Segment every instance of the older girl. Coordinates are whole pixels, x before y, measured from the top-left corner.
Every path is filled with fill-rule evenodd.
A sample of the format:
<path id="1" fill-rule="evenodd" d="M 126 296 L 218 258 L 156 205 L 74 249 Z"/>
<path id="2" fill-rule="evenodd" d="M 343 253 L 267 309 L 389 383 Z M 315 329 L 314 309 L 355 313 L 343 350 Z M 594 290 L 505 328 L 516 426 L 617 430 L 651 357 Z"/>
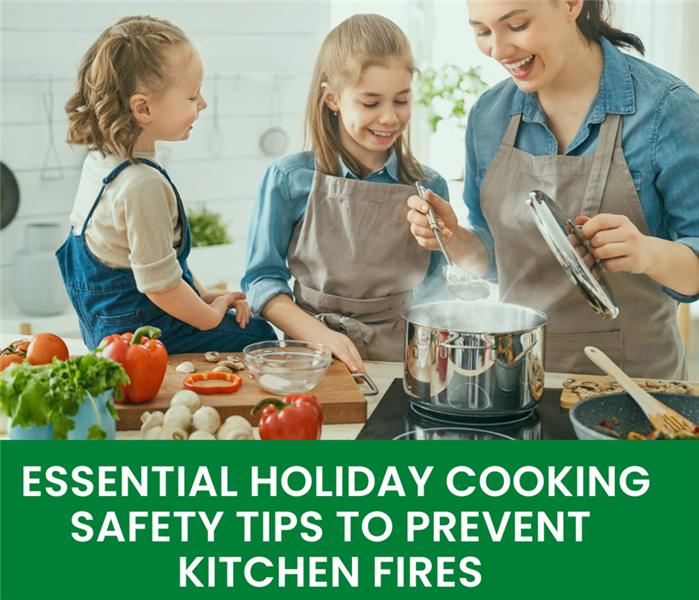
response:
<path id="1" fill-rule="evenodd" d="M 170 353 L 241 350 L 247 344 L 276 337 L 269 324 L 252 319 L 243 293 L 207 290 L 186 267 L 191 244 L 189 226 L 178 192 L 155 155 L 155 142 L 187 140 L 200 111 L 207 107 L 201 92 L 203 73 L 202 58 L 181 29 L 168 22 L 150 17 L 125 17 L 104 32 L 84 56 L 79 72 L 77 91 L 66 105 L 69 121 L 68 143 L 85 146 L 91 151 L 85 161 L 71 219 L 72 229 L 68 239 L 57 253 L 66 287 L 79 317 L 82 336 L 88 348 L 94 349 L 106 335 L 132 331 L 145 324 L 162 329 L 162 339 Z"/>
<path id="2" fill-rule="evenodd" d="M 246 271 L 242 284 L 255 315 L 262 315 L 291 338 L 321 342 L 354 371 L 364 371 L 362 360 L 402 360 L 405 326 L 401 314 L 413 301 L 414 291 L 431 272 L 439 276 L 439 256 L 420 247 L 408 230 L 406 202 L 418 180 L 446 199 L 447 189 L 444 179 L 417 162 L 411 153 L 408 136 L 411 113 L 411 84 L 416 68 L 406 36 L 393 22 L 377 15 L 353 15 L 330 32 L 323 43 L 315 67 L 306 114 L 306 130 L 312 149 L 277 160 L 268 170 L 260 186 L 249 228 Z M 295 279 L 293 293 L 288 282 L 292 275 Z"/>
<path id="3" fill-rule="evenodd" d="M 582 351 L 587 344 L 599 347 L 632 376 L 685 379 L 687 375 L 686 354 L 677 323 L 678 302 L 694 302 L 699 296 L 699 217 L 695 206 L 699 180 L 699 96 L 679 79 L 618 49 L 623 46 L 643 53 L 643 45 L 637 37 L 614 28 L 608 23 L 607 2 L 584 0 L 494 1 L 468 1 L 470 20 L 480 51 L 500 62 L 512 77 L 483 94 L 470 113 L 466 137 L 467 154 L 464 199 L 469 209 L 470 228 L 459 227 L 450 205 L 432 196 L 436 212 L 445 223 L 450 252 L 462 266 L 499 281 L 500 300 L 536 307 L 548 314 L 546 369 L 554 372 L 590 373 L 593 366 Z M 583 235 L 590 239 L 595 259 L 602 259 L 621 314 L 614 320 L 601 320 L 580 297 L 540 235 L 523 201 L 530 192 L 539 189 L 554 199 L 572 219 L 578 213 Z M 412 228 L 420 243 L 429 249 L 437 246 L 426 221 L 424 203 L 416 197 L 410 199 Z"/>

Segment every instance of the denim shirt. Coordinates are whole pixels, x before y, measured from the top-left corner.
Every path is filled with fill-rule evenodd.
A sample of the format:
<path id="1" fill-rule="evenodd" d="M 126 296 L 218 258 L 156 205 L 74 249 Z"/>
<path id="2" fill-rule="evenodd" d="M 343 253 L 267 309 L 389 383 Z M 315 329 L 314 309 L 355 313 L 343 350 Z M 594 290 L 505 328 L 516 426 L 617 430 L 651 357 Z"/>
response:
<path id="1" fill-rule="evenodd" d="M 240 284 L 254 316 L 259 316 L 266 303 L 275 296 L 283 293 L 293 298 L 289 283 L 291 276 L 287 263 L 288 250 L 293 231 L 305 212 L 315 172 L 314 153 L 310 151 L 293 154 L 277 160 L 267 170 L 258 190 L 248 228 L 245 274 Z M 441 286 L 441 267 L 445 262 L 440 252 L 432 252 L 427 278 L 415 290 L 416 298 L 427 293 L 427 289 Z M 398 177 L 396 155 L 392 152 L 385 164 L 363 180 L 368 182 L 390 184 L 402 184 Z M 423 167 L 432 178 L 423 184 L 444 199 L 448 201 L 448 188 L 445 180 L 433 170 Z M 358 179 L 344 164 L 340 159 L 342 177 Z M 387 256 L 387 265 L 395 257 Z M 410 226 L 406 219 L 406 227 Z"/>
<path id="2" fill-rule="evenodd" d="M 640 59 L 622 53 L 604 38 L 600 38 L 604 60 L 598 91 L 576 135 L 565 152 L 569 157 L 594 154 L 602 121 L 607 113 L 622 115 L 622 147 L 650 233 L 656 237 L 685 244 L 699 255 L 699 95 L 678 78 Z M 470 226 L 489 250 L 490 263 L 486 278 L 497 280 L 494 242 L 480 206 L 480 187 L 488 167 L 498 150 L 512 115 L 523 113 L 515 143 L 516 148 L 536 156 L 558 154 L 557 140 L 547 126 L 546 116 L 538 102 L 536 94 L 522 92 L 510 78 L 486 91 L 470 111 L 466 135 L 466 155 L 464 200 L 469 210 Z M 692 302 L 699 298 L 682 295 L 663 287 L 666 294 L 679 301 Z M 524 198 L 531 190 L 522 190 Z"/>

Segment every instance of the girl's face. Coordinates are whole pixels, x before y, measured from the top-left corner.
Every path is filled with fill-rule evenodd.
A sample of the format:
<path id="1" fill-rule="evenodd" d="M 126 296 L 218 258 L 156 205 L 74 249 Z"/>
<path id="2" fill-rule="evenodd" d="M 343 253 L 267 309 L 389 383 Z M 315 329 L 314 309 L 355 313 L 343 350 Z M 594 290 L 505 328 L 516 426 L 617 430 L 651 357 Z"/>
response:
<path id="1" fill-rule="evenodd" d="M 580 43 L 580 36 L 575 21 L 582 8 L 582 0 L 551 0 L 520 1 L 498 0 L 468 0 L 469 22 L 473 28 L 479 49 L 485 54 L 499 61 L 514 79 L 518 87 L 526 92 L 537 92 L 549 85 L 568 79 L 572 75 L 567 67 L 568 60 Z"/>
<path id="2" fill-rule="evenodd" d="M 374 65 L 365 69 L 358 84 L 342 91 L 341 95 L 330 91 L 326 96 L 326 102 L 330 109 L 338 113 L 340 137 L 345 150 L 367 167 L 374 170 L 381 167 L 388 158 L 390 148 L 397 138 L 405 129 L 411 117 L 410 101 L 412 74 L 403 63 L 393 60 L 385 66 Z"/>
<path id="3" fill-rule="evenodd" d="M 178 141 L 187 139 L 199 114 L 207 105 L 201 93 L 201 88 L 204 72 L 202 61 L 197 51 L 190 48 L 176 48 L 172 49 L 169 58 L 173 78 L 170 86 L 161 94 L 153 98 L 149 104 L 150 118 L 149 122 L 144 124 L 144 133 L 141 137 L 151 141 L 154 149 L 154 144 L 156 140 L 169 141 Z"/>

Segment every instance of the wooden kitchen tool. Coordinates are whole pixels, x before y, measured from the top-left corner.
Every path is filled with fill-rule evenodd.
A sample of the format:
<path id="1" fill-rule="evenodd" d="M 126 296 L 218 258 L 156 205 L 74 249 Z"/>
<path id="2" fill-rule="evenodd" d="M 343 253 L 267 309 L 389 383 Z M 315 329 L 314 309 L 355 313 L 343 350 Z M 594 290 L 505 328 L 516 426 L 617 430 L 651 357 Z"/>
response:
<path id="1" fill-rule="evenodd" d="M 367 415 L 367 402 L 365 397 L 344 363 L 336 359 L 329 367 L 324 377 L 318 385 L 309 392 L 317 397 L 323 409 L 325 424 L 350 423 L 365 423 Z M 172 396 L 183 388 L 183 381 L 188 374 L 176 371 L 176 366 L 188 360 L 194 364 L 197 372 L 211 371 L 217 364 L 206 361 L 204 353 L 170 355 L 166 374 L 158 394 L 152 401 L 136 404 L 129 403 L 116 404 L 120 419 L 117 423 L 117 430 L 138 430 L 141 426 L 141 415 L 147 411 L 152 412 L 157 411 L 166 412 L 169 407 Z M 244 416 L 252 425 L 257 426 L 260 413 L 254 416 L 250 414 L 252 407 L 262 399 L 273 397 L 282 398 L 264 390 L 251 378 L 248 369 L 238 372 L 243 378 L 243 383 L 237 392 L 229 394 L 200 395 L 202 404 L 216 408 L 223 420 L 233 415 Z M 242 361 L 242 353 L 229 353 Z"/>
<path id="2" fill-rule="evenodd" d="M 614 378 L 638 404 L 647 416 L 654 428 L 666 434 L 676 433 L 682 431 L 693 433 L 695 425 L 686 418 L 657 400 L 641 388 L 628 376 L 605 354 L 601 350 L 588 345 L 584 350 L 585 354 L 600 368 L 610 376 Z"/>

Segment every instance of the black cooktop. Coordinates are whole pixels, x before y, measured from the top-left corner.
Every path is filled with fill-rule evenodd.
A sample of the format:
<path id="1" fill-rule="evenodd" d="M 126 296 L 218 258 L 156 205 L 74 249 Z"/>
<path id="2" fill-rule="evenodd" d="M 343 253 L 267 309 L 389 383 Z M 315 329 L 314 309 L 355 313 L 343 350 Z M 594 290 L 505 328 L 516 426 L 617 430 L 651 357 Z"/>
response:
<path id="1" fill-rule="evenodd" d="M 487 423 L 465 419 L 449 420 L 443 415 L 429 413 L 421 407 L 413 407 L 403 389 L 403 380 L 396 377 L 355 439 L 361 440 L 379 439 L 383 440 L 400 439 L 468 439 L 503 440 L 520 439 L 551 439 L 556 440 L 577 439 L 568 415 L 568 411 L 560 407 L 561 390 L 545 390 L 538 407 L 527 415 L 505 422 Z"/>

